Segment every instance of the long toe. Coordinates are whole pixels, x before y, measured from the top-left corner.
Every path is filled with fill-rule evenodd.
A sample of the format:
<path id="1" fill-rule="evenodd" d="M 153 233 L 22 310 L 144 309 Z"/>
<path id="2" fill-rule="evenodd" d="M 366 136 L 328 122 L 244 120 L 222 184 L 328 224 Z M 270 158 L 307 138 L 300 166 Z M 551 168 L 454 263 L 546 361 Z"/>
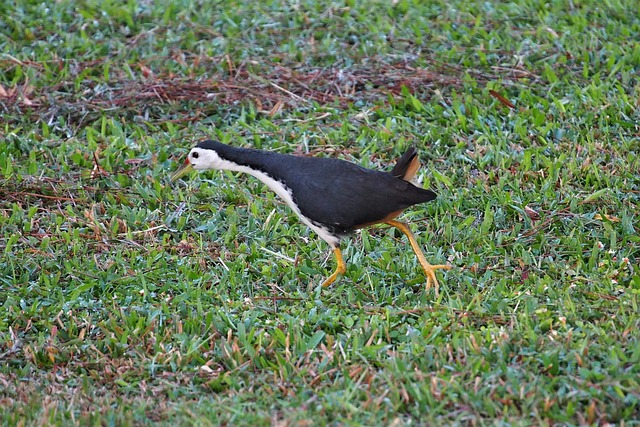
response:
<path id="1" fill-rule="evenodd" d="M 333 284 L 336 280 L 338 276 L 338 272 L 336 271 L 330 276 L 324 280 L 321 286 L 324 288 L 328 287 Z"/>
<path id="2" fill-rule="evenodd" d="M 447 265 L 432 265 L 428 264 L 427 266 L 423 266 L 425 274 L 427 279 L 426 286 L 426 290 L 428 290 L 433 286 L 435 289 L 436 297 L 439 293 L 439 285 L 438 281 L 436 277 L 435 270 L 440 269 L 449 270 L 454 267 Z"/>
<path id="3" fill-rule="evenodd" d="M 323 282 L 321 286 L 325 288 L 331 285 L 337 278 L 345 273 L 346 267 L 340 248 L 336 246 L 333 250 L 337 265 L 335 270 L 331 276 L 330 276 Z"/>

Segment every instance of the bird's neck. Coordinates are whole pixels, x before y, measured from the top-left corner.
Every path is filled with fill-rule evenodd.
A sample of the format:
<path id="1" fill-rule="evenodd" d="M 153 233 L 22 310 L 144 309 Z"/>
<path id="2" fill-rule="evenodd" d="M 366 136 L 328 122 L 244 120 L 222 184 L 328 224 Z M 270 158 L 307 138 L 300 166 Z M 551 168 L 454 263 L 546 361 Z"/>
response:
<path id="1" fill-rule="evenodd" d="M 266 173 L 256 169 L 251 168 L 247 166 L 237 164 L 226 160 L 224 169 L 232 171 L 246 173 L 256 178 L 265 184 L 290 206 L 296 211 L 299 212 L 298 208 L 293 201 L 293 197 L 289 188 L 288 188 L 281 182 L 272 177 Z"/>

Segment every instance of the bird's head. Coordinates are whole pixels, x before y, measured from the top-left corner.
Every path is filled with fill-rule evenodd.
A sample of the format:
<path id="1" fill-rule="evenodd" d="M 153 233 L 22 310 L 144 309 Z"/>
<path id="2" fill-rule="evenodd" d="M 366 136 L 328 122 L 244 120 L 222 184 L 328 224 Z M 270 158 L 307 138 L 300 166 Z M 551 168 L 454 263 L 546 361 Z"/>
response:
<path id="1" fill-rule="evenodd" d="M 193 147 L 190 151 L 182 166 L 171 176 L 171 181 L 174 181 L 194 170 L 226 169 L 225 165 L 225 161 L 221 158 L 216 149 L 215 143 L 212 141 L 205 141 Z"/>

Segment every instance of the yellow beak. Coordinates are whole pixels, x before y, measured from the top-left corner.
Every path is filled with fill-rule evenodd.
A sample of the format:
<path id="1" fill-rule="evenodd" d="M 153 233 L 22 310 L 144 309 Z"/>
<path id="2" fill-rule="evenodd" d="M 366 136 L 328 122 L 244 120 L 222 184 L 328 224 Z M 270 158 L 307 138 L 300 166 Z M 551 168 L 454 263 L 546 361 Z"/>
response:
<path id="1" fill-rule="evenodd" d="M 185 175 L 193 170 L 192 166 L 187 158 L 181 167 L 173 173 L 170 179 L 173 182 Z"/>

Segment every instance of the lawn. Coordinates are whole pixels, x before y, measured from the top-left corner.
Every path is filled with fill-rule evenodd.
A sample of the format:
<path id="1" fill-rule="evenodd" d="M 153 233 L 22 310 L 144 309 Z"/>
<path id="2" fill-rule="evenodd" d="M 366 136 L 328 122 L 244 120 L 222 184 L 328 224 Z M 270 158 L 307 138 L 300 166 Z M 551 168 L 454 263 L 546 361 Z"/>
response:
<path id="1" fill-rule="evenodd" d="M 2 425 L 575 425 L 640 425 L 640 43 L 640 18 L 633 2 L 613 0 L 483 2 L 398 0 L 394 1 L 250 0 L 137 2 L 59 1 L 0 4 L 0 407 Z M 417 146 L 422 161 L 421 184 L 439 193 L 437 200 L 408 209 L 404 214 L 431 264 L 450 263 L 452 271 L 439 271 L 440 293 L 425 289 L 425 277 L 404 235 L 384 227 L 367 228 L 342 242 L 348 271 L 330 289 L 319 286 L 335 266 L 329 246 L 310 231 L 284 203 L 254 178 L 227 172 L 195 173 L 173 183 L 168 180 L 194 144 L 205 138 L 285 153 L 343 158 L 370 168 L 388 170 L 409 145 Z"/>

